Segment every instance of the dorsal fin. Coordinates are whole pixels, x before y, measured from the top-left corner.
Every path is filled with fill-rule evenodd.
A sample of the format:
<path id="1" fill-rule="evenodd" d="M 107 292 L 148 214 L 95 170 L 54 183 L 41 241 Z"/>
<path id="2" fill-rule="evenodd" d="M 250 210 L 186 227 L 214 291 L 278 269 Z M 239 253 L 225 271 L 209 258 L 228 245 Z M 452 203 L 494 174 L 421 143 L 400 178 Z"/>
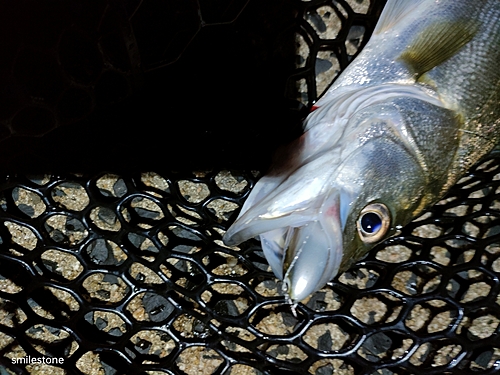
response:
<path id="1" fill-rule="evenodd" d="M 403 61 L 415 72 L 418 77 L 444 62 L 453 56 L 474 37 L 478 30 L 477 24 L 465 19 L 450 21 L 441 21 L 433 23 L 426 27 L 405 50 L 398 58 Z"/>
<path id="2" fill-rule="evenodd" d="M 420 7 L 429 0 L 389 0 L 385 6 L 383 10 L 376 26 L 374 30 L 374 34 L 379 34 L 384 32 L 390 29 L 402 19 L 410 13 L 416 11 L 418 7 Z"/>

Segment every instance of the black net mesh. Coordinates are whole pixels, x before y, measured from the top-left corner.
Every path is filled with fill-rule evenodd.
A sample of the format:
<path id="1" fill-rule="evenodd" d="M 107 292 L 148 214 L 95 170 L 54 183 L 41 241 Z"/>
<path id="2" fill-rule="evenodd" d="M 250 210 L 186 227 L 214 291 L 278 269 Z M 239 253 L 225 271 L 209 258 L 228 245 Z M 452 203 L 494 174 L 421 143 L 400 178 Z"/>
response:
<path id="1" fill-rule="evenodd" d="M 5 175 L 0 184 L 0 374 L 64 374 L 251 374 L 496 374 L 500 365 L 500 318 L 500 156 L 491 156 L 479 164 L 449 192 L 448 196 L 395 237 L 377 247 L 344 274 L 297 306 L 295 315 L 281 294 L 281 284 L 273 276 L 256 240 L 229 249 L 220 242 L 223 233 L 235 216 L 261 172 L 216 170 L 204 172 L 61 174 L 31 176 Z M 296 67 L 286 86 L 289 99 L 310 105 L 366 41 L 384 2 L 355 1 L 297 1 L 293 30 L 297 46 Z M 16 358 L 64 358 L 64 364 L 16 363 Z M 159 69 L 162 63 L 153 47 L 150 53 L 151 69 Z"/>

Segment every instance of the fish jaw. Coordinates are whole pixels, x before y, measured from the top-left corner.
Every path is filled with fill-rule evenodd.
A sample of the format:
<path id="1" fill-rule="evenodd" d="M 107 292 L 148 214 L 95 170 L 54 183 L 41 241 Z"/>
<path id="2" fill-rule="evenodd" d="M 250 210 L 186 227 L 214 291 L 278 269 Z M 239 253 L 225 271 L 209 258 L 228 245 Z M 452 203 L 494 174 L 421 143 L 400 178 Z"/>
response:
<path id="1" fill-rule="evenodd" d="M 321 184 L 315 188 L 313 183 L 309 183 L 309 198 L 295 205 L 287 206 L 286 202 L 290 202 L 283 193 L 290 190 L 291 186 L 296 180 L 291 178 L 286 180 L 269 196 L 261 200 L 259 204 L 243 212 L 226 234 L 223 239 L 226 244 L 238 243 L 254 236 L 259 236 L 264 254 L 275 276 L 284 282 L 284 290 L 290 300 L 295 303 L 300 301 L 321 288 L 337 274 L 343 257 L 343 230 L 353 196 L 359 192 L 349 192 L 342 187 L 332 185 L 331 181 Z M 266 180 L 259 186 L 255 186 L 257 196 L 262 191 L 270 192 L 267 184 L 274 181 Z M 277 207 L 282 207 L 282 211 L 277 211 Z"/>
<path id="2" fill-rule="evenodd" d="M 337 274 L 343 257 L 343 248 L 342 221 L 339 195 L 335 192 L 327 198 L 317 213 L 317 219 L 307 223 L 297 228 L 289 228 L 288 239 L 284 250 L 283 273 L 284 289 L 293 304 L 300 301 L 321 288 Z"/>
<path id="3" fill-rule="evenodd" d="M 253 237 L 259 236 L 264 254 L 275 276 L 284 282 L 287 294 L 292 301 L 300 301 L 313 292 L 318 290 L 336 275 L 342 259 L 343 249 L 342 227 L 347 215 L 350 201 L 358 192 L 346 193 L 345 189 L 335 183 L 338 169 L 334 166 L 338 155 L 334 153 L 325 153 L 294 171 L 284 178 L 268 177 L 261 179 L 255 186 L 249 198 L 250 204 L 244 206 L 237 219 L 224 235 L 223 240 L 226 245 L 235 245 Z M 341 208 L 341 196 L 346 203 Z"/>
<path id="4" fill-rule="evenodd" d="M 291 225 L 274 229 L 259 235 L 264 254 L 275 276 L 284 282 L 284 290 L 290 300 L 294 303 L 302 300 L 325 285 L 337 273 L 343 257 L 343 245 L 342 227 L 344 219 L 340 205 L 340 196 L 336 191 L 325 199 L 322 205 L 308 215 L 303 215 L 302 219 L 292 214 L 287 220 Z M 278 225 L 269 221 L 268 225 Z"/>
<path id="5" fill-rule="evenodd" d="M 267 232 L 273 232 L 272 240 L 279 243 L 283 239 L 278 239 L 279 234 L 284 235 L 283 231 L 279 232 L 275 231 L 280 228 L 297 227 L 314 220 L 318 209 L 321 205 L 326 192 L 332 188 L 331 183 L 337 170 L 335 166 L 338 162 L 336 153 L 326 153 L 284 176 L 278 177 L 265 177 L 258 181 L 244 205 L 237 219 L 224 235 L 223 240 L 226 245 L 236 245 L 244 241 Z"/>

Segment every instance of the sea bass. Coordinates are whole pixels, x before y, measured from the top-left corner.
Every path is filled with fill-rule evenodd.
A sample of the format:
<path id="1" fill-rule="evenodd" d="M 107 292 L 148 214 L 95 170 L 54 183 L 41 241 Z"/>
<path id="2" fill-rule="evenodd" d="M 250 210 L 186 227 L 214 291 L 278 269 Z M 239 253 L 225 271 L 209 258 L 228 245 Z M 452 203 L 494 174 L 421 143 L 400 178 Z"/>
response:
<path id="1" fill-rule="evenodd" d="M 500 0 L 388 0 L 370 40 L 362 51 L 315 105 L 316 109 L 305 119 L 303 135 L 295 142 L 295 148 L 286 162 L 274 168 L 255 185 L 237 219 L 224 236 L 226 245 L 235 245 L 259 235 L 263 251 L 276 277 L 284 281 L 285 290 L 291 301 L 298 302 L 317 290 L 364 255 L 375 245 L 390 236 L 443 197 L 449 188 L 474 164 L 493 149 L 500 140 Z"/>

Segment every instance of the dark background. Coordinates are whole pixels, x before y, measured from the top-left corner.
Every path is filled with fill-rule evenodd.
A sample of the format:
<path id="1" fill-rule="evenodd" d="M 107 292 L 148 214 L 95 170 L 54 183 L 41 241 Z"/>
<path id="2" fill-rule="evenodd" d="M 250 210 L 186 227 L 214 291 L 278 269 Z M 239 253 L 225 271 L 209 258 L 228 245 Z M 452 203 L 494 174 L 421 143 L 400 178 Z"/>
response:
<path id="1" fill-rule="evenodd" d="M 182 1 L 140 0 L 118 1 L 67 0 L 25 1 L 3 2 L 0 6 L 0 151 L 0 169 L 7 172 L 40 173 L 64 171 L 81 172 L 182 169 L 187 168 L 266 168 L 276 147 L 293 139 L 300 133 L 300 120 L 308 111 L 295 99 L 294 84 L 289 78 L 294 71 L 295 43 L 294 39 L 298 2 L 289 0 L 255 0 L 241 1 L 219 0 Z"/>

